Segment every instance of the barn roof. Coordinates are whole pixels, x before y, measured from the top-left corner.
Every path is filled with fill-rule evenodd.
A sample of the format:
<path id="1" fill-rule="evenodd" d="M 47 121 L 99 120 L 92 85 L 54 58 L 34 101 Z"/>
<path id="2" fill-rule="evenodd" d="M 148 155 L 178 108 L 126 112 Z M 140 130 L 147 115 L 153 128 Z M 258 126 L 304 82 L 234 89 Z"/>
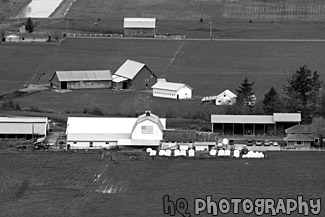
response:
<path id="1" fill-rule="evenodd" d="M 107 81 L 108 80 L 112 80 L 111 70 L 95 70 L 93 71 L 56 71 L 56 75 L 57 75 L 59 81 L 98 81 L 103 80 Z"/>
<path id="2" fill-rule="evenodd" d="M 156 28 L 156 18 L 124 18 L 124 28 L 149 28 L 153 29 Z"/>
<path id="3" fill-rule="evenodd" d="M 46 117 L 0 117 L 0 123 L 46 123 L 48 122 L 48 118 Z"/>
<path id="4" fill-rule="evenodd" d="M 189 86 L 185 84 L 181 83 L 168 82 L 162 81 L 160 81 L 158 82 L 151 87 L 153 89 L 161 89 L 166 90 L 177 91 L 184 87 L 189 87 L 187 88 L 194 89 Z"/>
<path id="5" fill-rule="evenodd" d="M 0 130 L 1 134 L 42 134 L 46 134 L 46 132 L 48 125 L 48 121 L 47 117 L 0 117 Z"/>
<path id="6" fill-rule="evenodd" d="M 309 134 L 313 133 L 313 131 L 311 125 L 307 125 L 301 124 L 303 125 L 296 125 L 289 128 L 285 129 L 285 133 L 288 134 Z"/>
<path id="7" fill-rule="evenodd" d="M 294 134 L 292 135 L 291 135 L 287 137 L 284 138 L 284 141 L 315 141 L 312 138 L 307 136 L 303 134 Z"/>
<path id="8" fill-rule="evenodd" d="M 164 126 L 161 121 L 161 120 L 165 120 L 166 119 L 161 119 L 157 116 L 151 113 L 151 112 L 147 112 L 144 114 L 139 116 L 132 130 L 132 132 L 133 132 L 137 124 L 138 124 L 147 120 L 148 120 L 158 125 L 159 128 L 162 132 L 165 128 Z M 149 115 L 146 115 L 146 113 L 149 113 Z"/>
<path id="9" fill-rule="evenodd" d="M 200 101 L 210 101 L 215 100 L 221 97 L 225 94 L 229 97 L 231 98 L 235 98 L 238 96 L 229 90 L 227 88 L 226 90 L 219 94 L 220 95 L 214 96 L 207 96 L 201 99 L 203 100 Z"/>
<path id="10" fill-rule="evenodd" d="M 214 123 L 245 123 L 250 124 L 248 123 L 255 124 L 274 124 L 273 117 L 272 115 L 211 115 L 211 122 Z"/>
<path id="11" fill-rule="evenodd" d="M 125 61 L 115 73 L 114 75 L 125 78 L 130 79 L 132 80 L 142 69 L 142 68 L 146 67 L 151 71 L 145 64 L 136 61 L 130 60 L 129 59 Z M 153 72 L 152 73 L 156 76 Z"/>
<path id="12" fill-rule="evenodd" d="M 301 122 L 301 113 L 275 113 L 273 114 L 274 118 L 274 121 L 277 122 Z"/>

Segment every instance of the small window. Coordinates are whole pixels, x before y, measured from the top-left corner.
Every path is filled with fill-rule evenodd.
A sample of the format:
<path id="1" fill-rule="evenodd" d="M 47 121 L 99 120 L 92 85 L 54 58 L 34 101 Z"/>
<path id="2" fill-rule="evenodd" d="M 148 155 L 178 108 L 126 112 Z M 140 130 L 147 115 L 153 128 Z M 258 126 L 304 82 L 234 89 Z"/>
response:
<path id="1" fill-rule="evenodd" d="M 225 97 L 226 97 L 225 93 L 224 96 Z"/>
<path id="2" fill-rule="evenodd" d="M 93 142 L 89 142 L 89 147 L 93 147 Z"/>
<path id="3" fill-rule="evenodd" d="M 105 144 L 109 144 L 109 142 L 105 142 Z"/>
<path id="4" fill-rule="evenodd" d="M 221 100 L 218 100 L 218 103 L 221 103 Z"/>
<path id="5" fill-rule="evenodd" d="M 73 144 L 77 144 L 77 142 L 73 142 Z"/>
<path id="6" fill-rule="evenodd" d="M 300 145 L 300 146 L 304 144 L 305 143 L 301 141 L 297 141 L 296 144 L 296 145 Z"/>

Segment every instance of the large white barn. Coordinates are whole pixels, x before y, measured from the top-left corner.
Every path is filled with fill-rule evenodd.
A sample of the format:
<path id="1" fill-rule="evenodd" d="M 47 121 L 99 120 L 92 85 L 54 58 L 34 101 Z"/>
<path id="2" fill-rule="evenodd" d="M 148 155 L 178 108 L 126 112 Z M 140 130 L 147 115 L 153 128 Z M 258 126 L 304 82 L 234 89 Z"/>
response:
<path id="1" fill-rule="evenodd" d="M 231 90 L 226 89 L 226 90 L 219 94 L 220 95 L 214 96 L 207 96 L 202 99 L 202 102 L 212 102 L 216 104 L 217 105 L 231 105 L 235 104 L 237 96 L 237 95 L 230 91 Z"/>
<path id="2" fill-rule="evenodd" d="M 158 79 L 158 81 L 156 84 L 152 86 L 153 92 L 153 96 L 156 97 L 168 98 L 175 99 L 187 99 L 192 98 L 192 88 L 189 86 L 185 84 L 181 83 L 168 82 L 164 79 Z"/>
<path id="3" fill-rule="evenodd" d="M 73 149 L 94 149 L 109 148 L 115 146 L 158 146 L 163 137 L 163 132 L 166 128 L 166 118 L 160 118 L 149 111 L 137 118 L 114 118 L 106 117 L 108 118 L 88 117 L 69 117 L 66 131 L 67 139 L 67 146 Z"/>

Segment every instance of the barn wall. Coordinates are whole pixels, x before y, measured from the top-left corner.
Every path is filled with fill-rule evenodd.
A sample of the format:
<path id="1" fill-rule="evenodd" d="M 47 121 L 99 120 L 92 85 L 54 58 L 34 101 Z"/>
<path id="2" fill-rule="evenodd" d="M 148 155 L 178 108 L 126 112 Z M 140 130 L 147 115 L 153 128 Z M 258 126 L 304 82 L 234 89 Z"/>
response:
<path id="1" fill-rule="evenodd" d="M 156 29 L 147 29 L 139 28 L 135 28 L 129 29 L 131 28 L 125 28 L 124 31 L 124 36 L 131 37 L 154 37 L 155 35 Z"/>
<path id="2" fill-rule="evenodd" d="M 92 147 L 90 147 L 90 142 L 88 141 L 75 141 L 77 142 L 71 141 L 67 141 L 67 145 L 70 145 L 70 149 L 99 149 L 106 148 L 108 149 L 117 145 L 116 142 L 108 142 L 108 145 L 106 142 L 100 141 L 93 141 L 92 143 Z"/>
<path id="3" fill-rule="evenodd" d="M 79 89 L 96 88 L 111 88 L 112 86 L 112 81 L 72 81 L 68 82 L 68 89 Z"/>
<path id="4" fill-rule="evenodd" d="M 137 125 L 132 133 L 131 138 L 134 139 L 154 140 L 162 140 L 163 138 L 163 133 L 159 128 L 157 124 L 152 122 L 152 121 L 147 120 L 137 124 Z M 152 134 L 142 134 L 142 130 L 141 127 L 143 126 L 148 126 L 153 127 L 153 130 Z"/>
<path id="5" fill-rule="evenodd" d="M 131 82 L 131 89 L 140 90 L 151 89 L 152 86 L 156 83 L 157 83 L 157 79 L 156 75 L 151 72 L 147 67 L 145 67 L 140 70 L 140 71 L 136 76 Z"/>
<path id="6" fill-rule="evenodd" d="M 153 96 L 156 97 L 169 98 L 176 99 L 177 97 L 177 95 L 176 91 L 167 90 L 157 89 L 153 89 Z"/>
<path id="7" fill-rule="evenodd" d="M 178 91 L 179 99 L 193 98 L 192 97 L 192 90 L 189 88 L 185 86 L 179 90 Z"/>

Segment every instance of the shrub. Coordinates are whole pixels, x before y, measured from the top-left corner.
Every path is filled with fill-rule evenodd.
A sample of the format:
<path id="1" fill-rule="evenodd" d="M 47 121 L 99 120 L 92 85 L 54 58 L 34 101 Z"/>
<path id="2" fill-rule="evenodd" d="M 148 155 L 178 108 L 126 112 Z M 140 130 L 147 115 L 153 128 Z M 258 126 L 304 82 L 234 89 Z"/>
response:
<path id="1" fill-rule="evenodd" d="M 88 114 L 102 116 L 106 114 L 97 107 L 93 107 L 91 108 L 85 108 L 83 111 L 84 114 Z"/>

